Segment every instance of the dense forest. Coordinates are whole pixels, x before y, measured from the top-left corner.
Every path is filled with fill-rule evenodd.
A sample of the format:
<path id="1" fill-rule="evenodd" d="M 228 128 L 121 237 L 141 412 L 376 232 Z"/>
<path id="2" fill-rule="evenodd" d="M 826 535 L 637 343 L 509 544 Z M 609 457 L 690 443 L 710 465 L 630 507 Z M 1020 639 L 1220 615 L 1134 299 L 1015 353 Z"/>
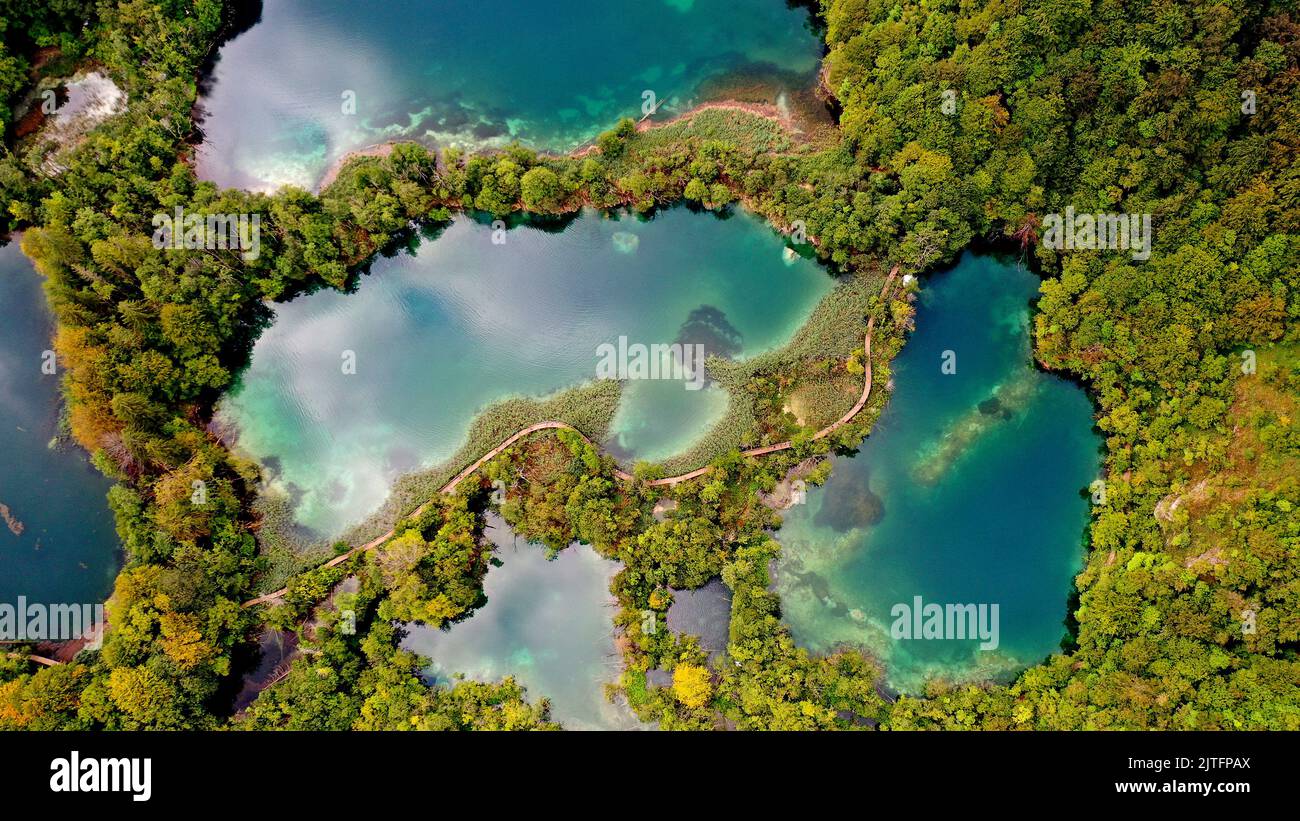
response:
<path id="1" fill-rule="evenodd" d="M 638 131 L 630 120 L 613 126 L 583 157 L 545 157 L 520 147 L 474 156 L 400 143 L 388 156 L 355 158 L 320 196 L 290 188 L 268 195 L 221 189 L 196 178 L 191 166 L 198 75 L 238 11 L 217 0 L 2 3 L 0 118 L 6 133 L 0 176 L 6 219 L 41 272 L 59 324 L 56 342 L 72 434 L 116 485 L 108 496 L 127 559 L 107 609 L 111 626 L 102 649 L 83 651 L 73 663 L 34 670 L 24 659 L 0 659 L 0 728 L 552 728 L 543 693 L 525 693 L 514 680 L 430 690 L 419 678 L 419 659 L 398 649 L 401 622 L 447 623 L 478 607 L 490 557 L 481 530 L 491 480 L 506 487 L 501 513 L 524 535 L 557 550 L 579 540 L 625 565 L 614 581 L 625 671 L 617 689 L 642 717 L 668 728 L 1300 728 L 1300 561 L 1297 319 L 1300 315 L 1300 26 L 1293 2 L 903 2 L 822 0 L 828 50 L 823 84 L 839 115 L 839 134 L 815 145 L 788 147 L 762 118 L 712 113 L 695 124 Z M 242 367 L 273 302 L 318 287 L 348 288 L 371 256 L 456 211 L 559 214 L 590 205 L 650 211 L 682 200 L 716 210 L 738 201 L 784 229 L 801 222 L 826 261 L 873 285 L 893 265 L 924 275 L 976 242 L 1018 249 L 1044 276 L 1034 319 L 1038 362 L 1086 383 L 1107 443 L 1105 491 L 1094 506 L 1087 563 L 1079 578 L 1070 646 L 1005 686 L 932 684 L 924 697 L 886 698 L 875 663 L 852 650 L 817 657 L 794 645 L 769 586 L 768 563 L 779 553 L 779 517 L 759 501 L 795 465 L 862 439 L 883 397 L 831 441 L 813 442 L 760 400 L 744 437 L 795 436 L 796 448 L 763 461 L 718 454 L 710 474 L 667 491 L 676 506 L 654 515 L 663 490 L 617 479 L 612 462 L 576 435 L 547 433 L 519 443 L 451 495 L 400 519 L 391 540 L 338 566 L 302 572 L 276 607 L 241 608 L 262 586 L 272 561 L 259 541 L 258 467 L 236 457 L 207 429 L 214 403 Z M 75 65 L 97 65 L 128 93 L 129 106 L 74 144 L 53 149 L 19 133 L 13 114 L 29 105 L 32 84 Z M 1117 251 L 1053 250 L 1041 242 L 1046 217 L 1066 210 L 1152 214 L 1153 251 L 1145 262 Z M 260 213 L 263 247 L 255 260 L 227 250 L 175 253 L 152 244 L 152 216 L 181 207 L 194 214 Z M 646 611 L 664 614 L 675 591 L 721 577 L 734 597 L 725 659 L 711 662 L 693 637 L 642 629 Z M 232 703 L 255 636 L 265 628 L 296 630 L 305 650 L 288 674 L 235 718 Z M 858 339 L 841 352 L 798 352 L 744 378 L 755 397 L 774 395 L 812 361 L 845 375 L 862 371 Z M 865 296 L 850 319 L 877 318 L 874 366 L 884 374 L 910 326 L 910 307 L 902 294 L 887 303 Z M 650 686 L 651 669 L 671 672 L 671 687 Z"/>

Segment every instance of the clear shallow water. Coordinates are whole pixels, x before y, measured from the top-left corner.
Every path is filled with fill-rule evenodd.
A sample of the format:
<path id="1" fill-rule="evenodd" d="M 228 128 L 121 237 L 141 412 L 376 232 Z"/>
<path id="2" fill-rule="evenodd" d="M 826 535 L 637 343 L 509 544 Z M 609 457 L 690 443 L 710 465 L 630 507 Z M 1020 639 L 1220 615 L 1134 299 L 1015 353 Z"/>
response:
<path id="1" fill-rule="evenodd" d="M 927 676 L 939 673 L 951 678 L 1002 677 L 1059 649 L 1073 580 L 1083 561 L 1081 541 L 1088 519 L 1088 501 L 1079 494 L 1098 474 L 1100 439 L 1092 431 L 1092 406 L 1080 387 L 1031 368 L 1028 301 L 1037 294 L 1037 276 L 991 257 L 967 255 L 950 271 L 928 278 L 920 299 L 916 330 L 892 369 L 896 390 L 877 426 L 854 458 L 837 458 L 834 473 L 823 489 L 809 491 L 806 503 L 786 511 L 778 538 L 785 548 L 776 572 L 786 620 L 800 644 L 824 651 L 841 642 L 864 645 L 885 662 L 890 684 L 904 690 L 918 690 Z M 913 603 L 916 595 L 926 604 L 999 604 L 999 648 L 978 651 L 978 641 L 892 639 L 893 605 Z M 956 354 L 956 373 L 941 373 L 945 350 Z"/>
<path id="2" fill-rule="evenodd" d="M 39 275 L 14 241 L 0 249 L 0 370 L 0 504 L 6 505 L 13 522 L 21 524 L 21 535 L 0 521 L 0 603 L 16 604 L 17 595 L 39 603 L 98 603 L 108 595 L 120 560 L 119 547 L 105 495 L 111 483 L 91 467 L 83 452 L 73 444 L 51 450 L 47 444 L 57 435 L 60 375 L 42 374 L 42 353 L 52 346 L 53 319 L 48 310 Z"/>
<path id="3" fill-rule="evenodd" d="M 457 673 L 479 681 L 496 681 L 510 674 L 526 687 L 530 701 L 550 698 L 553 718 L 569 729 L 628 729 L 642 726 L 626 706 L 604 700 L 604 684 L 616 681 L 622 664 L 614 643 L 612 618 L 616 605 L 608 586 L 621 566 L 598 555 L 588 546 L 572 545 L 548 561 L 546 549 L 520 540 L 499 517 L 492 515 L 487 533 L 497 547 L 495 556 L 503 566 L 490 568 L 483 585 L 489 602 L 465 620 L 444 630 L 411 625 L 402 647 L 433 659 L 428 675 L 436 685 L 449 685 Z"/>
<path id="4" fill-rule="evenodd" d="M 729 94 L 724 86 L 762 86 L 777 97 L 785 90 L 811 86 L 822 50 L 807 11 L 778 0 L 623 0 L 595 3 L 578 0 L 500 0 L 490 5 L 412 0 L 360 3 L 343 0 L 269 0 L 263 4 L 261 21 L 223 46 L 201 105 L 208 115 L 203 127 L 207 139 L 199 151 L 199 174 L 224 186 L 270 189 L 288 183 L 311 189 L 336 159 L 350 150 L 401 136 L 470 147 L 500 145 L 515 139 L 540 150 L 569 151 L 625 116 L 640 117 L 645 90 L 670 101 L 658 110 L 665 116 L 688 107 L 703 95 Z M 353 92 L 354 114 L 344 114 L 344 92 Z"/>
<path id="5" fill-rule="evenodd" d="M 379 508 L 396 476 L 444 461 L 461 446 L 478 411 L 508 395 L 541 396 L 597 378 L 598 347 L 625 335 L 631 343 L 699 342 L 709 352 L 746 357 L 778 346 L 789 339 L 835 282 L 815 261 L 784 259 L 784 241 L 757 218 L 739 211 L 726 220 L 674 208 L 648 222 L 587 212 L 560 232 L 524 227 L 509 231 L 504 245 L 493 245 L 491 227 L 461 216 L 435 240 L 422 243 L 416 254 L 378 260 L 353 295 L 324 290 L 277 307 L 277 320 L 257 341 L 249 368 L 218 410 L 221 420 L 238 426 L 238 447 L 272 468 L 278 484 L 297 495 L 297 522 L 329 538 Z M 726 395 L 721 389 L 686 390 L 682 381 L 630 381 L 613 426 L 611 446 L 626 457 L 656 460 L 687 449 L 726 411 Z M 343 374 L 344 351 L 355 353 L 355 374 Z"/>

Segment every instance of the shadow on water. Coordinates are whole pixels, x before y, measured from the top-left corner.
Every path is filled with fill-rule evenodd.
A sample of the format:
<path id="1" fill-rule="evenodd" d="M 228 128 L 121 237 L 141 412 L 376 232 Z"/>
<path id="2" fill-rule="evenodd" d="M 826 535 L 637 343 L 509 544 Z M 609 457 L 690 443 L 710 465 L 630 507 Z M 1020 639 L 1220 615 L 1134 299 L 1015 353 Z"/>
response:
<path id="1" fill-rule="evenodd" d="M 209 52 L 199 67 L 196 100 L 192 110 L 190 145 L 199 146 L 205 138 L 202 126 L 209 113 L 203 105 L 204 98 L 211 93 L 215 79 L 215 70 L 219 61 L 222 47 L 262 21 L 263 0 L 227 0 L 222 7 L 223 19 L 221 29 Z"/>
<path id="2" fill-rule="evenodd" d="M 725 312 L 711 305 L 703 305 L 691 311 L 676 335 L 674 343 L 686 345 L 702 345 L 707 355 L 715 355 L 733 359 L 740 355 L 744 347 L 742 333 L 727 320 Z"/>

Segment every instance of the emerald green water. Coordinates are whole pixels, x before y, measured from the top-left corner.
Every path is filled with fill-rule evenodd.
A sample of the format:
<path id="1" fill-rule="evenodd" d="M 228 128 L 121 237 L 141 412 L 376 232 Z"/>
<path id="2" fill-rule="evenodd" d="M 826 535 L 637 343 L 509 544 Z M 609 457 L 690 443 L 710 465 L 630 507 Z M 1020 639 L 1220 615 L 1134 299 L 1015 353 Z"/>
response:
<path id="1" fill-rule="evenodd" d="M 487 405 L 510 396 L 541 396 L 597 378 L 598 346 L 626 337 L 630 343 L 699 343 L 710 353 L 742 358 L 779 346 L 789 339 L 835 282 L 822 267 L 806 259 L 786 259 L 784 240 L 760 220 L 742 211 L 724 219 L 679 208 L 663 212 L 649 222 L 588 212 L 558 231 L 524 227 L 507 232 L 504 244 L 492 244 L 492 227 L 460 216 L 434 240 L 422 242 L 415 253 L 377 261 L 354 294 L 322 291 L 276 307 L 276 321 L 257 341 L 250 366 L 219 408 L 219 418 L 238 429 L 238 448 L 267 465 L 275 486 L 293 495 L 298 523 L 330 538 L 379 508 L 396 476 L 445 461 L 465 442 L 471 420 Z M 722 389 L 687 390 L 682 381 L 629 380 L 607 446 L 626 459 L 657 460 L 687 449 L 727 410 Z M 355 354 L 355 373 L 344 373 L 345 355 Z"/>
<path id="2" fill-rule="evenodd" d="M 1079 494 L 1098 475 L 1100 439 L 1092 431 L 1092 407 L 1080 387 L 1032 368 L 1028 330 L 1029 300 L 1036 295 L 1038 279 L 1032 273 L 993 258 L 967 254 L 952 270 L 926 279 L 919 301 L 915 332 L 893 366 L 894 394 L 870 437 L 853 458 L 836 458 L 833 476 L 822 489 L 809 489 L 806 502 L 787 511 L 777 537 L 785 548 L 776 573 L 785 619 L 800 644 L 823 651 L 843 642 L 863 646 L 885 663 L 890 684 L 905 691 L 917 691 L 928 676 L 943 675 L 952 679 L 1005 677 L 1057 650 L 1066 630 L 1067 602 L 1083 557 L 1081 541 L 1088 519 L 1088 500 Z M 974 640 L 893 638 L 894 604 L 913 603 L 917 595 L 924 603 L 999 605 L 999 647 L 981 650 Z M 955 353 L 956 373 L 943 374 L 944 351 Z"/>
<path id="3" fill-rule="evenodd" d="M 654 92 L 660 117 L 670 116 L 705 98 L 737 95 L 783 103 L 788 93 L 813 86 L 822 46 L 807 10 L 776 0 L 500 0 L 489 5 L 406 0 L 359 4 L 344 0 L 269 0 L 262 5 L 260 21 L 224 45 L 201 100 L 205 141 L 198 152 L 199 174 L 224 186 L 270 189 L 288 183 L 311 189 L 334 161 L 350 150 L 398 137 L 472 148 L 499 146 L 515 140 L 541 150 L 568 151 L 626 116 L 641 118 L 645 91 Z"/>
<path id="4" fill-rule="evenodd" d="M 15 606 L 18 595 L 34 603 L 98 603 L 108 595 L 121 556 L 105 495 L 111 483 L 91 467 L 83 452 L 76 445 L 49 446 L 58 433 L 60 375 L 42 372 L 43 352 L 52 347 L 53 319 L 46 305 L 39 275 L 14 241 L 0 248 L 0 380 L 0 502 L 9 510 L 10 524 L 0 522 L 0 602 Z"/>

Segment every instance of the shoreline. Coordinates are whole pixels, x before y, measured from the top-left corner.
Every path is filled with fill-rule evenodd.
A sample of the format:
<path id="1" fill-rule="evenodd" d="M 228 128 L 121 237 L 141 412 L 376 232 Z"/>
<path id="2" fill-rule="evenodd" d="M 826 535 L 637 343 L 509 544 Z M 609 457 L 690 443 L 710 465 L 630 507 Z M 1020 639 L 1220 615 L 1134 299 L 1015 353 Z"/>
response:
<path id="1" fill-rule="evenodd" d="M 391 154 L 397 144 L 404 142 L 412 142 L 412 140 L 392 140 L 350 151 L 344 154 L 329 167 L 314 188 L 314 192 L 318 195 L 333 183 L 346 165 L 353 159 L 363 157 L 385 158 Z"/>
<path id="2" fill-rule="evenodd" d="M 783 114 L 777 105 L 770 103 L 743 102 L 732 98 L 701 103 L 657 123 L 649 116 L 636 122 L 636 132 L 641 133 L 683 123 L 706 111 L 735 111 L 762 118 L 779 125 L 792 139 L 804 136 L 805 131 L 798 126 L 793 114 Z M 353 159 L 369 157 L 380 158 L 389 156 L 396 145 L 406 143 L 426 144 L 416 137 L 393 139 L 348 151 L 332 162 L 313 188 L 313 193 L 319 195 L 335 182 L 342 171 Z M 538 155 L 558 158 L 581 159 L 597 151 L 596 138 L 592 137 L 582 144 L 568 152 L 556 153 L 538 150 Z M 493 153 L 491 148 L 483 153 Z"/>
<path id="3" fill-rule="evenodd" d="M 637 122 L 638 133 L 675 124 L 689 120 L 701 112 L 712 110 L 736 111 L 745 113 L 775 122 L 793 136 L 805 133 L 796 124 L 792 114 L 783 114 L 778 106 L 772 103 L 745 102 L 733 99 L 723 99 L 698 104 L 689 109 L 660 122 L 654 122 L 648 117 Z"/>

